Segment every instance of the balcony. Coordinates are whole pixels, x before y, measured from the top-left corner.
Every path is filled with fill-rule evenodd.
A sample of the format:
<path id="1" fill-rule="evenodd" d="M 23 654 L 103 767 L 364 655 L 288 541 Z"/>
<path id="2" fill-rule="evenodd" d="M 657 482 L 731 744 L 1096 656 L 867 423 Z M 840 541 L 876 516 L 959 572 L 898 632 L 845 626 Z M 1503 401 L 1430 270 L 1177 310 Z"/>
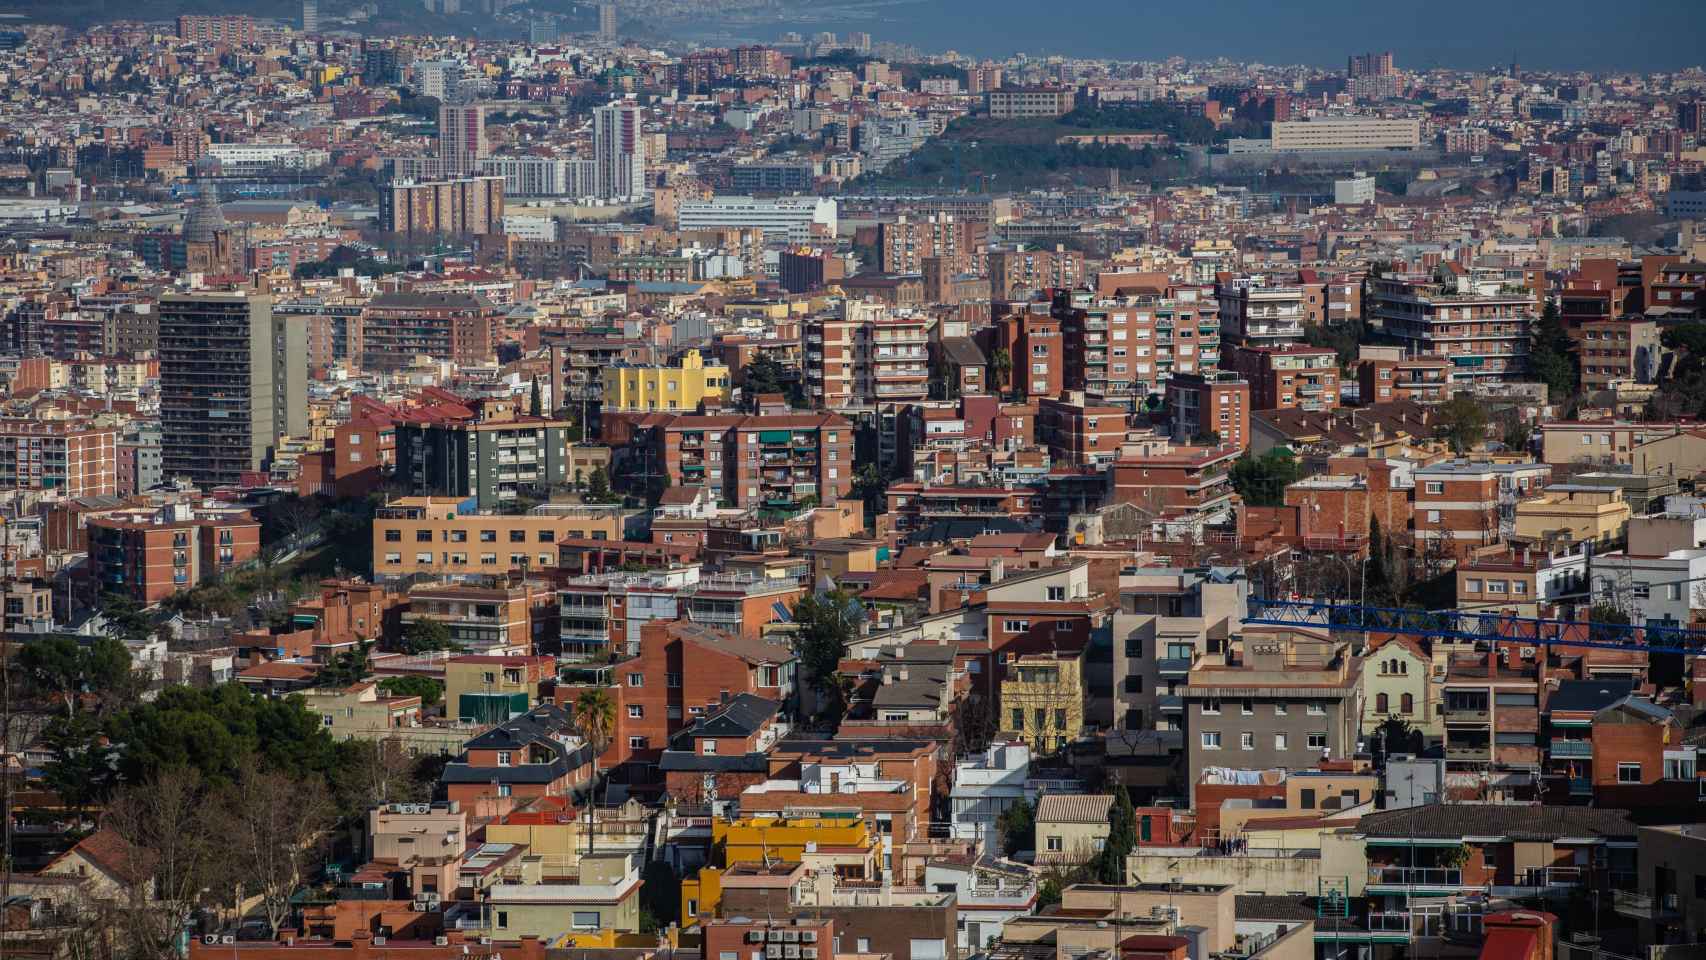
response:
<path id="1" fill-rule="evenodd" d="M 1182 712 L 1184 707 L 1183 697 L 1175 695 L 1162 695 L 1157 698 L 1157 707 L 1161 712 L 1176 713 Z"/>
<path id="2" fill-rule="evenodd" d="M 1658 921 L 1668 921 L 1678 919 L 1680 915 L 1679 896 L 1674 893 L 1657 896 L 1650 894 L 1621 891 L 1615 891 L 1613 905 L 1617 913 L 1625 917 Z"/>
<path id="3" fill-rule="evenodd" d="M 1582 887 L 1584 880 L 1584 869 L 1572 866 L 1531 867 L 1517 876 L 1514 887 L 1535 890 L 1566 890 Z M 1522 890 L 1512 891 L 1513 895 L 1521 895 Z M 1499 886 L 1495 884 L 1494 888 L 1496 892 Z"/>
<path id="4" fill-rule="evenodd" d="M 1571 740 L 1554 738 L 1551 742 L 1550 751 L 1552 758 L 1592 758 L 1592 743 L 1588 740 Z"/>
<path id="5" fill-rule="evenodd" d="M 1450 892 L 1465 888 L 1461 870 L 1453 868 L 1417 867 L 1393 867 L 1371 866 L 1367 886 L 1367 893 L 1404 893 L 1418 888 Z M 1470 885 L 1470 889 L 1480 889 L 1476 886 Z"/>
<path id="6" fill-rule="evenodd" d="M 1442 712 L 1443 719 L 1448 724 L 1471 724 L 1484 726 L 1490 722 L 1490 711 L 1486 706 L 1470 708 L 1453 707 L 1448 703 Z"/>
<path id="7" fill-rule="evenodd" d="M 1450 760 L 1489 761 L 1491 757 L 1489 744 L 1448 744 L 1444 750 L 1445 757 Z"/>
<path id="8" fill-rule="evenodd" d="M 1185 657 L 1177 658 L 1162 658 L 1157 661 L 1157 672 L 1163 676 L 1184 676 L 1188 675 L 1192 662 L 1191 658 Z"/>
<path id="9" fill-rule="evenodd" d="M 1591 796 L 1593 792 L 1591 780 L 1586 777 L 1578 777 L 1569 779 L 1568 785 L 1569 793 L 1572 797 L 1584 797 Z"/>

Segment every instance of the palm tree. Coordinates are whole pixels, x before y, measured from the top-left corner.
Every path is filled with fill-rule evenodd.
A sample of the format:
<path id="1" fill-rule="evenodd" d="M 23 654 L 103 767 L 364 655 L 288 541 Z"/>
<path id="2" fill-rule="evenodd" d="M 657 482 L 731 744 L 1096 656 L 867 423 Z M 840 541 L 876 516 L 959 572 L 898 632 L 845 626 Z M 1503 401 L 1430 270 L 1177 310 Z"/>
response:
<path id="1" fill-rule="evenodd" d="M 997 394 L 1005 394 L 1012 369 L 1012 360 L 1010 352 L 1004 348 L 999 348 L 993 351 L 991 358 L 991 366 L 994 378 L 999 386 Z"/>
<path id="2" fill-rule="evenodd" d="M 573 722 L 578 732 L 586 741 L 593 751 L 594 782 L 593 791 L 597 788 L 598 759 L 609 746 L 616 721 L 616 709 L 614 701 L 606 690 L 598 688 L 582 691 L 574 702 Z M 595 822 L 589 819 L 588 840 L 590 853 L 592 848 Z M 592 813 L 589 802 L 589 818 Z M 593 795 L 589 790 L 589 801 Z"/>

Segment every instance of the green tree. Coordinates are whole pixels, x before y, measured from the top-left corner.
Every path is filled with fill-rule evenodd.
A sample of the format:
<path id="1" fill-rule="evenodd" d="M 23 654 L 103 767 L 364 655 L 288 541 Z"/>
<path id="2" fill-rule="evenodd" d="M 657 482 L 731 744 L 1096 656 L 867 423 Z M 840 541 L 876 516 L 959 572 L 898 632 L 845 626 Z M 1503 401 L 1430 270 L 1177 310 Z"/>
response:
<path id="1" fill-rule="evenodd" d="M 586 488 L 583 494 L 583 498 L 590 503 L 611 503 L 621 499 L 614 494 L 611 488 L 608 474 L 602 466 L 596 466 L 587 480 Z"/>
<path id="2" fill-rule="evenodd" d="M 1588 610 L 1586 619 L 1591 625 L 1588 632 L 1591 640 L 1602 642 L 1614 642 L 1625 639 L 1627 631 L 1616 628 L 1632 625 L 1631 615 L 1616 603 L 1610 600 L 1599 600 L 1592 604 Z"/>
<path id="3" fill-rule="evenodd" d="M 845 708 L 843 692 L 837 680 L 839 664 L 845 654 L 846 646 L 856 636 L 858 603 L 840 590 L 830 593 L 809 592 L 797 601 L 789 614 L 796 627 L 795 648 L 807 681 L 820 696 L 828 714 L 838 719 Z"/>
<path id="4" fill-rule="evenodd" d="M 1397 593 L 1392 572 L 1392 561 L 1388 543 L 1378 517 L 1371 516 L 1370 521 L 1368 550 L 1363 585 L 1367 603 L 1373 606 L 1397 606 Z"/>
<path id="5" fill-rule="evenodd" d="M 341 753 L 317 714 L 308 713 L 300 696 L 273 698 L 252 694 L 240 684 L 228 683 L 209 689 L 169 686 L 152 701 L 135 704 L 108 717 L 102 727 L 108 741 L 114 745 L 121 779 L 130 784 L 143 783 L 158 772 L 179 767 L 191 767 L 213 784 L 232 782 L 245 762 L 256 762 L 265 770 L 280 770 L 299 777 L 312 773 L 328 778 L 340 764 Z"/>
<path id="6" fill-rule="evenodd" d="M 875 464 L 867 462 L 856 471 L 851 487 L 851 495 L 863 502 L 867 525 L 873 524 L 876 517 L 886 511 L 886 492 L 888 481 Z"/>
<path id="7" fill-rule="evenodd" d="M 749 411 L 757 411 L 757 397 L 764 394 L 781 394 L 786 392 L 786 371 L 780 362 L 767 353 L 759 352 L 742 369 L 742 405 Z"/>
<path id="8" fill-rule="evenodd" d="M 404 629 L 400 644 L 402 651 L 408 654 L 418 654 L 445 650 L 456 651 L 463 648 L 453 640 L 449 626 L 442 621 L 423 617 L 414 620 Z"/>
<path id="9" fill-rule="evenodd" d="M 673 868 L 665 861 L 653 860 L 647 864 L 642 874 L 640 933 L 655 933 L 669 926 L 680 908 L 681 881 Z"/>
<path id="10" fill-rule="evenodd" d="M 1035 849 L 1035 809 L 1028 800 L 1022 798 L 1002 812 L 998 820 L 997 825 L 1005 855 L 1011 857 L 1021 851 Z"/>
<path id="11" fill-rule="evenodd" d="M 1006 395 L 1010 389 L 1010 380 L 1013 367 L 1011 352 L 1005 348 L 997 348 L 990 354 L 990 370 L 999 393 Z"/>
<path id="12" fill-rule="evenodd" d="M 371 645 L 368 641 L 362 640 L 352 649 L 336 653 L 323 665 L 316 678 L 317 685 L 330 688 L 343 688 L 359 683 L 367 677 L 369 669 L 368 656 Z"/>
<path id="13" fill-rule="evenodd" d="M 1464 393 L 1455 396 L 1440 406 L 1437 411 L 1436 435 L 1447 441 L 1455 452 L 1460 455 L 1468 452 L 1485 443 L 1487 437 L 1488 419 L 1486 408 L 1471 395 Z"/>
<path id="14" fill-rule="evenodd" d="M 1063 892 L 1065 884 L 1063 879 L 1057 871 L 1050 871 L 1043 876 L 1038 886 L 1037 910 L 1040 912 L 1051 906 L 1057 906 L 1062 902 Z"/>
<path id="15" fill-rule="evenodd" d="M 1106 884 L 1125 884 L 1126 858 L 1136 846 L 1135 810 L 1128 793 L 1122 785 L 1114 788 L 1114 801 L 1109 810 L 1109 835 L 1091 867 L 1097 881 Z"/>
<path id="16" fill-rule="evenodd" d="M 380 689 L 388 695 L 396 697 L 416 696 L 421 699 L 423 707 L 435 707 L 442 701 L 444 694 L 444 686 L 442 682 L 433 678 L 418 676 L 389 677 L 378 682 Z"/>
<path id="17" fill-rule="evenodd" d="M 1579 363 L 1573 347 L 1573 342 L 1564 328 L 1557 304 L 1549 301 L 1544 306 L 1541 316 L 1533 327 L 1529 361 L 1531 370 L 1539 380 L 1547 384 L 1549 397 L 1554 402 L 1564 401 L 1575 395 L 1579 386 Z"/>
<path id="18" fill-rule="evenodd" d="M 538 417 L 543 416 L 543 405 L 541 387 L 537 377 L 532 377 L 531 384 L 529 406 L 529 416 Z"/>
<path id="19" fill-rule="evenodd" d="M 1246 452 L 1231 466 L 1230 479 L 1235 489 L 1249 506 L 1277 506 L 1283 504 L 1285 487 L 1300 478 L 1301 468 L 1293 453 L 1285 448 L 1275 448 L 1257 458 Z"/>
<path id="20" fill-rule="evenodd" d="M 112 637 L 95 637 L 84 645 L 74 636 L 62 634 L 46 634 L 30 638 L 16 654 L 16 663 L 24 673 L 26 688 L 37 698 L 57 700 L 68 716 L 78 711 L 80 699 L 87 695 L 102 699 L 127 692 L 131 685 L 131 657 L 124 643 Z"/>
<path id="21" fill-rule="evenodd" d="M 107 741 L 100 724 L 90 713 L 77 713 L 51 721 L 42 733 L 42 745 L 53 758 L 43 766 L 43 782 L 70 808 L 79 812 L 102 803 L 119 784 L 117 749 Z"/>

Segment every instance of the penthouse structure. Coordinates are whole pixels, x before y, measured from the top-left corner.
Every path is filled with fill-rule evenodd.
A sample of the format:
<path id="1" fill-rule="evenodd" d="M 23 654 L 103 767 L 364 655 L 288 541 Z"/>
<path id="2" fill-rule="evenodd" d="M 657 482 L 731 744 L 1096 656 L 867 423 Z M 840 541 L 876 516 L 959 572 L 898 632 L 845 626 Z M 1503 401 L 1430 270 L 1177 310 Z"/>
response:
<path id="1" fill-rule="evenodd" d="M 943 268 L 951 275 L 977 272 L 983 264 L 983 250 L 988 238 L 989 224 L 983 221 L 957 220 L 949 214 L 920 217 L 899 216 L 896 220 L 878 224 L 878 245 L 883 273 L 923 273 L 926 259 L 941 258 Z"/>
<path id="2" fill-rule="evenodd" d="M 1241 279 L 1215 285 L 1224 339 L 1230 343 L 1254 347 L 1281 347 L 1301 343 L 1303 338 L 1304 288 L 1291 286 L 1267 286 L 1253 280 Z"/>
<path id="3" fill-rule="evenodd" d="M 853 460 L 853 424 L 833 413 L 750 416 L 679 416 L 656 424 L 649 437 L 650 454 L 674 486 L 705 487 L 727 505 L 740 508 L 791 507 L 810 496 L 827 503 L 850 493 L 856 466 Z"/>
<path id="4" fill-rule="evenodd" d="M 1384 333 L 1399 340 L 1407 355 L 1441 359 L 1449 363 L 1449 383 L 1466 383 L 1482 379 L 1499 379 L 1526 371 L 1531 326 L 1536 314 L 1536 299 L 1533 291 L 1498 280 L 1477 281 L 1443 269 L 1437 279 L 1393 276 L 1371 278 L 1367 311 L 1372 323 Z"/>
<path id="5" fill-rule="evenodd" d="M 391 580 L 417 575 L 453 580 L 496 576 L 556 566 L 564 543 L 580 541 L 622 542 L 635 515 L 613 505 L 543 504 L 524 514 L 489 514 L 473 512 L 467 498 L 412 496 L 394 499 L 376 511 L 372 531 L 375 579 Z"/>
<path id="6" fill-rule="evenodd" d="M 518 414 L 513 401 L 484 401 L 468 407 L 445 403 L 408 414 L 396 423 L 396 479 L 416 494 L 472 499 L 480 509 L 494 509 L 517 498 L 523 491 L 541 490 L 570 481 L 567 450 L 570 422 Z"/>

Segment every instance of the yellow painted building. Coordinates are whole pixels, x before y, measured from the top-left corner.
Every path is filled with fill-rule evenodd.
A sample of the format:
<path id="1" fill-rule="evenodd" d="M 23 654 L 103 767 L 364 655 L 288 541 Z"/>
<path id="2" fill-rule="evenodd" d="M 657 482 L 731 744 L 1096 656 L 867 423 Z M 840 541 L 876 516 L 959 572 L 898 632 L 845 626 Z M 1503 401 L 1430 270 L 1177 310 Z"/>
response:
<path id="1" fill-rule="evenodd" d="M 1022 655 L 1009 662 L 1000 688 L 1001 738 L 1008 740 L 1022 740 L 1039 754 L 1055 752 L 1078 737 L 1084 725 L 1083 667 L 1084 653 L 1082 649 L 1075 652 L 1064 651 Z"/>
<path id="2" fill-rule="evenodd" d="M 707 363 L 697 350 L 690 350 L 683 356 L 680 367 L 630 366 L 607 368 L 603 373 L 604 410 L 637 411 L 694 411 L 707 399 L 720 400 L 727 396 L 731 383 L 729 368 L 721 363 Z"/>
<path id="3" fill-rule="evenodd" d="M 1542 540 L 1561 534 L 1571 541 L 1590 540 L 1604 545 L 1625 536 L 1631 512 L 1620 488 L 1565 484 L 1557 484 L 1545 488 L 1539 497 L 1515 504 L 1514 540 Z"/>
<path id="4" fill-rule="evenodd" d="M 1443 687 L 1442 680 L 1434 675 L 1431 661 L 1414 642 L 1403 638 L 1394 638 L 1385 641 L 1368 653 L 1361 675 L 1363 711 L 1361 728 L 1365 734 L 1372 734 L 1389 717 L 1397 716 L 1431 740 L 1443 737 L 1444 729 L 1440 708 Z M 1409 747 L 1389 745 L 1389 749 L 1405 753 Z"/>
<path id="5" fill-rule="evenodd" d="M 877 843 L 863 819 L 817 818 L 784 819 L 778 818 L 748 818 L 734 821 L 719 819 L 712 824 L 713 856 L 719 851 L 724 866 L 744 862 L 802 862 L 808 859 L 807 854 L 826 849 L 871 850 Z"/>

